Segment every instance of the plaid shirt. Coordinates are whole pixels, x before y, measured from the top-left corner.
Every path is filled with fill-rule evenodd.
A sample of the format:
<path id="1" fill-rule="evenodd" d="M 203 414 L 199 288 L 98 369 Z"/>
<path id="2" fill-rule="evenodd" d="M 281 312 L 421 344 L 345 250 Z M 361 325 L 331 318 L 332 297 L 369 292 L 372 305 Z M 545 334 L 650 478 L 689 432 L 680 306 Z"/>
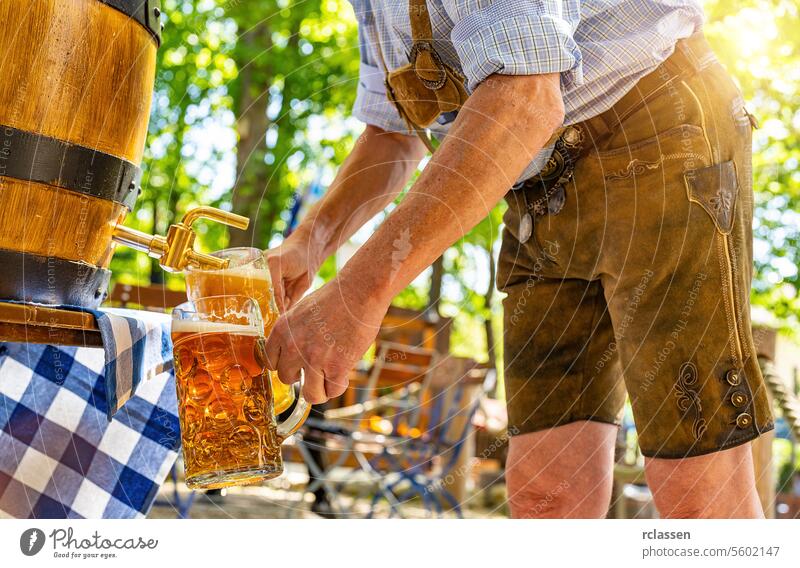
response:
<path id="1" fill-rule="evenodd" d="M 427 0 L 436 48 L 443 60 L 466 76 L 468 90 L 473 90 L 491 74 L 521 75 L 559 73 L 566 112 L 565 124 L 574 124 L 606 111 L 635 85 L 639 79 L 654 69 L 672 53 L 677 40 L 690 36 L 702 26 L 703 14 L 697 0 Z M 351 0 L 359 23 L 361 66 L 357 96 L 353 114 L 362 121 L 389 131 L 407 132 L 407 127 L 386 96 L 383 82 L 385 73 L 375 43 L 379 41 L 386 66 L 392 70 L 407 64 L 412 42 L 407 0 Z M 551 148 L 542 151 L 520 178 L 525 179 L 538 172 L 551 152 Z M 449 123 L 430 129 L 439 139 L 446 135 Z"/>

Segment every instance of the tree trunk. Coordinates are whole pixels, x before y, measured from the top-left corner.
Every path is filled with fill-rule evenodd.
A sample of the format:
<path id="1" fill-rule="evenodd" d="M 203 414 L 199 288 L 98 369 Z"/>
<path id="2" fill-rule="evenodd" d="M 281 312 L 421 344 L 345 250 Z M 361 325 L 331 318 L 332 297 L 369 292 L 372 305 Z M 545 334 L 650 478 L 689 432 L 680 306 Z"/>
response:
<path id="1" fill-rule="evenodd" d="M 492 302 L 494 293 L 495 283 L 496 264 L 492 250 L 488 249 L 489 263 L 489 280 L 487 292 L 484 297 L 485 307 L 487 314 L 484 323 L 489 366 L 496 367 L 495 338 L 492 323 Z"/>
<path id="2" fill-rule="evenodd" d="M 443 256 L 440 256 L 432 265 L 432 271 L 430 288 L 426 310 L 429 314 L 433 315 L 440 316 L 439 308 L 440 304 L 444 271 Z"/>
<path id="3" fill-rule="evenodd" d="M 269 179 L 266 174 L 268 167 L 263 161 L 265 150 L 265 136 L 269 125 L 267 113 L 270 98 L 268 92 L 269 87 L 268 80 L 258 83 L 253 76 L 268 77 L 272 75 L 269 69 L 257 69 L 258 60 L 244 62 L 240 75 L 240 99 L 238 103 L 237 130 L 239 137 L 237 148 L 237 179 L 232 198 L 233 211 L 249 218 L 250 224 L 247 230 L 242 231 L 238 230 L 230 231 L 230 247 L 265 245 L 256 241 L 260 197 Z M 245 52 L 252 53 L 252 49 L 257 47 L 268 51 L 272 46 L 270 27 L 265 23 L 249 31 L 241 39 L 249 49 Z"/>
<path id="4" fill-rule="evenodd" d="M 163 285 L 165 280 L 163 271 L 157 259 L 153 258 L 150 258 L 150 285 Z M 158 233 L 159 229 L 159 219 L 160 219 L 158 203 L 158 198 L 153 198 L 152 203 L 153 218 L 152 229 L 154 234 Z"/>

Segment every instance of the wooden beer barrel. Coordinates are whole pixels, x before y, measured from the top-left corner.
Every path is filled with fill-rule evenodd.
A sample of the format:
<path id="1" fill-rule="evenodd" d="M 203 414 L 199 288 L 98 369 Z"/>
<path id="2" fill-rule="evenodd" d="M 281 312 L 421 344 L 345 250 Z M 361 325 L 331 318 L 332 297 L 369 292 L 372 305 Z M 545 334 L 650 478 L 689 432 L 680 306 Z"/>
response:
<path id="1" fill-rule="evenodd" d="M 12 0 L 0 2 L 0 102 L 0 217 L 0 299 L 58 305 L 96 306 L 103 300 L 110 276 L 108 266 L 113 253 L 112 232 L 131 209 L 139 192 L 142 160 L 155 77 L 156 53 L 160 39 L 160 0 Z"/>

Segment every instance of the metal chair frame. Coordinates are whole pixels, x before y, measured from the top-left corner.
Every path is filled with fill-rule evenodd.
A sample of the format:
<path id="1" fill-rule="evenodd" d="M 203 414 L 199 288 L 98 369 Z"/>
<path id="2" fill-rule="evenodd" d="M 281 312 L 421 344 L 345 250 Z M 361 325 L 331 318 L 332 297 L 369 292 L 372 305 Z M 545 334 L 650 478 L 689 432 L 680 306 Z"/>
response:
<path id="1" fill-rule="evenodd" d="M 384 446 L 382 453 L 369 461 L 375 471 L 380 471 L 379 462 L 385 459 L 390 465 L 394 480 L 385 484 L 385 489 L 392 493 L 400 503 L 415 496 L 420 497 L 427 512 L 441 516 L 445 513 L 439 496 L 445 501 L 459 518 L 464 518 L 460 503 L 447 488 L 446 480 L 453 472 L 467 438 L 473 429 L 472 420 L 479 407 L 481 396 L 490 394 L 496 384 L 496 373 L 493 369 L 486 371 L 480 390 L 474 400 L 462 407 L 462 400 L 469 385 L 462 385 L 455 392 L 447 407 L 445 393 L 435 394 L 430 417 L 431 430 L 421 438 L 400 438 L 405 444 L 401 453 L 391 451 L 390 445 Z M 460 414 L 464 416 L 464 423 L 454 437 L 449 436 L 450 426 Z M 434 471 L 432 467 L 434 459 L 450 454 L 443 464 Z M 369 517 L 371 517 L 383 492 L 374 495 Z M 409 487 L 402 493 L 397 494 L 397 489 L 406 481 Z"/>
<path id="2" fill-rule="evenodd" d="M 379 345 L 375 360 L 367 380 L 366 388 L 358 393 L 358 402 L 352 406 L 325 412 L 325 421 L 309 418 L 300 432 L 296 434 L 297 447 L 309 472 L 310 482 L 306 488 L 306 492 L 313 492 L 322 487 L 339 516 L 350 516 L 352 512 L 342 506 L 339 496 L 344 486 L 360 472 L 365 473 L 377 489 L 377 493 L 385 498 L 393 511 L 399 512 L 399 503 L 387 485 L 383 475 L 374 468 L 361 445 L 364 440 L 364 433 L 355 428 L 343 425 L 340 422 L 345 419 L 357 424 L 372 410 L 388 407 L 403 401 L 402 395 L 421 390 L 413 385 L 397 391 L 401 397 L 389 395 L 382 397 L 375 396 L 381 374 L 385 368 L 389 352 L 393 350 L 412 351 L 416 354 L 429 355 L 432 359 L 423 376 L 422 384 L 428 384 L 431 369 L 434 365 L 437 355 L 435 351 L 412 347 L 384 341 Z M 335 461 L 323 469 L 315 461 L 309 451 L 309 445 L 313 443 L 306 440 L 308 429 L 314 429 L 336 439 L 341 442 L 341 447 L 337 449 L 339 454 Z M 355 458 L 359 468 L 351 471 L 345 479 L 334 484 L 330 478 L 331 472 L 342 467 L 351 455 Z M 322 446 L 321 450 L 326 451 L 330 449 Z M 380 437 L 376 437 L 376 441 L 380 443 Z"/>
<path id="3" fill-rule="evenodd" d="M 360 473 L 365 473 L 375 486 L 367 518 L 373 517 L 381 498 L 389 503 L 389 516 L 403 516 L 399 504 L 404 500 L 419 495 L 428 514 L 443 515 L 444 511 L 440 501 L 440 496 L 458 517 L 463 517 L 461 507 L 444 482 L 455 466 L 472 428 L 472 420 L 479 406 L 481 397 L 495 389 L 496 371 L 486 369 L 475 399 L 464 406 L 463 399 L 468 388 L 479 386 L 474 382 L 456 381 L 456 387 L 447 384 L 437 389 L 431 383 L 439 358 L 436 352 L 389 343 L 382 343 L 359 402 L 353 406 L 326 412 L 324 421 L 310 419 L 306 424 L 339 442 L 337 459 L 323 469 L 311 459 L 308 449 L 309 442 L 300 437 L 297 446 L 313 478 L 306 491 L 314 491 L 321 486 L 339 515 L 352 514 L 342 506 L 339 496 L 344 485 Z M 382 364 L 391 350 L 410 350 L 431 355 L 431 362 L 420 381 L 401 388 L 388 395 L 377 396 L 378 380 L 384 368 Z M 370 411 L 387 408 L 395 411 L 392 422 L 394 433 L 403 422 L 409 429 L 420 427 L 424 410 L 429 428 L 419 437 L 396 435 L 375 435 L 341 422 L 345 417 L 358 425 Z M 351 454 L 359 465 L 342 481 L 332 482 L 331 473 L 342 466 Z M 464 417 L 463 426 L 452 436 L 449 428 L 460 415 Z M 434 472 L 433 463 L 442 456 L 448 456 L 444 463 Z M 400 492 L 404 484 L 409 486 Z"/>

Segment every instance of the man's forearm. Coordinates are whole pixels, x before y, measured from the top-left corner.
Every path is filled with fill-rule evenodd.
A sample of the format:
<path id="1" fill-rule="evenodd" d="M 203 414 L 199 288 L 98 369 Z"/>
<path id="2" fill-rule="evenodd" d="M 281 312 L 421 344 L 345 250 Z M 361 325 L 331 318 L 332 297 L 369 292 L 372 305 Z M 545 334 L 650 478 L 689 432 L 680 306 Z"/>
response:
<path id="1" fill-rule="evenodd" d="M 348 239 L 373 216 L 381 211 L 397 197 L 417 167 L 425 152 L 424 146 L 417 138 L 384 131 L 374 126 L 368 126 L 357 141 L 352 151 L 340 168 L 334 181 L 325 195 L 310 211 L 296 230 L 297 236 L 307 239 L 310 247 L 319 262 L 337 250 L 341 243 Z"/>
<path id="2" fill-rule="evenodd" d="M 475 91 L 461 111 L 448 136 L 402 203 L 351 260 L 338 277 L 339 284 L 347 288 L 357 300 L 385 305 L 423 270 L 488 214 L 564 120 L 558 75 L 536 76 L 492 76 Z"/>

